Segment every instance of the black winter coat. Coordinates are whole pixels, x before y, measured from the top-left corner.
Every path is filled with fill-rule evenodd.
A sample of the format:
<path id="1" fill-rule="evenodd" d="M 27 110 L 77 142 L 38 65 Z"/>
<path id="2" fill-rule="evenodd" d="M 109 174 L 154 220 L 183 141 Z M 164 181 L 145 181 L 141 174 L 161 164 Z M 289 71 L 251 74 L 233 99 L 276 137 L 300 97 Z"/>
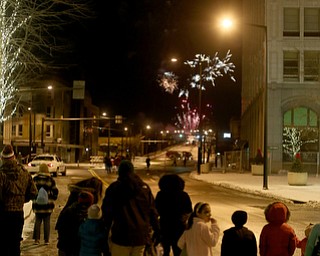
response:
<path id="1" fill-rule="evenodd" d="M 124 178 L 118 177 L 118 180 L 112 183 L 106 190 L 101 209 L 108 234 L 111 228 L 111 241 L 116 244 L 123 246 L 137 246 L 146 245 L 150 240 L 150 231 L 152 227 L 154 232 L 159 233 L 158 214 L 155 207 L 154 200 L 150 187 L 145 183 L 135 174 L 131 174 Z"/>
<path id="2" fill-rule="evenodd" d="M 255 236 L 253 232 L 247 228 L 245 227 L 232 227 L 232 228 L 225 230 L 224 233 L 222 240 L 221 249 L 221 256 L 230 256 L 234 255 L 241 256 L 257 256 L 257 244 Z"/>

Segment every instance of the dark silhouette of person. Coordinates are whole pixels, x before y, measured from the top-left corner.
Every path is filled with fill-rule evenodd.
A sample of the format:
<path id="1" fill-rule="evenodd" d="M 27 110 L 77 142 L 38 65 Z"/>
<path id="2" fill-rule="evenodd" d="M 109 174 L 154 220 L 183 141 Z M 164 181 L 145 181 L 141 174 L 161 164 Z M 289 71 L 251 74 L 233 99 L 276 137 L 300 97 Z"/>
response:
<path id="1" fill-rule="evenodd" d="M 102 217 L 104 221 L 106 230 L 108 235 L 111 234 L 110 239 L 110 251 L 111 255 L 128 255 L 130 249 L 130 255 L 138 255 L 142 253 L 151 240 L 150 231 L 153 231 L 153 236 L 156 245 L 159 237 L 159 227 L 158 214 L 156 209 L 153 195 L 149 185 L 144 182 L 134 171 L 134 166 L 129 160 L 122 160 L 119 167 L 117 180 L 110 184 L 107 189 L 106 189 L 101 208 L 102 212 Z"/>
<path id="2" fill-rule="evenodd" d="M 148 169 L 149 170 L 151 162 L 149 155 L 146 159 L 147 170 Z"/>
<path id="3" fill-rule="evenodd" d="M 160 218 L 160 227 L 161 241 L 163 248 L 164 252 L 163 256 L 169 256 L 171 248 L 173 252 L 174 256 L 177 256 L 181 254 L 181 249 L 177 246 L 177 242 L 180 237 L 184 231 L 186 227 L 187 221 L 189 217 L 192 212 L 192 203 L 188 193 L 184 191 L 185 183 L 183 179 L 176 174 L 168 174 L 161 177 L 158 184 L 160 190 L 157 194 L 155 200 L 156 207 L 158 211 Z"/>
<path id="4" fill-rule="evenodd" d="M 224 231 L 224 234 L 222 239 L 221 250 L 221 256 L 239 255 L 240 256 L 257 256 L 257 245 L 256 238 L 253 232 L 244 226 L 247 221 L 247 212 L 239 210 L 233 213 L 231 219 L 234 225 L 234 226 Z"/>
<path id="5" fill-rule="evenodd" d="M 36 198 L 38 191 L 30 173 L 26 170 L 24 166 L 18 163 L 15 156 L 13 147 L 9 144 L 5 145 L 1 153 L 1 159 L 2 163 L 0 167 L 0 240 L 1 256 L 19 256 L 21 252 L 20 249 L 20 243 L 22 239 L 22 234 L 24 223 L 24 204 Z"/>

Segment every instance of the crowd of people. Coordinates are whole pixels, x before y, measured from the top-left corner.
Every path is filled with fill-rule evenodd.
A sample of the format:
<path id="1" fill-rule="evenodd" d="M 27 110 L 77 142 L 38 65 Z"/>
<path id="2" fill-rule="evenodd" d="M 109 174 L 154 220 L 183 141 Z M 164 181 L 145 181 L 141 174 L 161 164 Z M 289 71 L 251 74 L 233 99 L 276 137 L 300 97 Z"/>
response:
<path id="1" fill-rule="evenodd" d="M 224 230 L 221 238 L 219 223 L 212 215 L 210 205 L 205 202 L 198 202 L 193 205 L 190 197 L 185 190 L 185 182 L 178 174 L 165 174 L 158 181 L 159 190 L 154 198 L 150 187 L 135 173 L 133 164 L 128 160 L 122 160 L 118 167 L 118 178 L 108 186 L 103 194 L 103 182 L 94 176 L 69 185 L 70 194 L 56 221 L 55 228 L 58 234 L 57 250 L 59 256 L 155 256 L 160 244 L 163 249 L 160 255 L 169 256 L 172 251 L 174 256 L 183 255 L 184 251 L 188 256 L 213 256 L 213 249 L 222 238 L 221 256 L 258 256 L 292 256 L 297 248 L 301 249 L 301 256 L 320 256 L 320 223 L 307 225 L 304 239 L 298 239 L 293 228 L 288 223 L 290 216 L 290 210 L 284 202 L 274 202 L 268 205 L 264 211 L 266 222 L 261 231 L 258 242 L 252 231 L 245 226 L 248 218 L 247 212 L 240 209 L 232 213 L 231 220 L 234 226 Z M 11 145 L 5 145 L 1 153 L 0 180 L 0 241 L 1 255 L 8 256 L 20 256 L 20 245 L 24 223 L 23 204 L 32 200 L 32 206 L 35 213 L 35 219 L 33 237 L 35 245 L 39 245 L 41 241 L 41 226 L 43 222 L 44 229 L 43 237 L 44 245 L 50 244 L 50 216 L 55 206 L 54 202 L 59 195 L 59 191 L 54 180 L 51 176 L 46 165 L 40 165 L 39 171 L 33 178 L 16 159 Z"/>

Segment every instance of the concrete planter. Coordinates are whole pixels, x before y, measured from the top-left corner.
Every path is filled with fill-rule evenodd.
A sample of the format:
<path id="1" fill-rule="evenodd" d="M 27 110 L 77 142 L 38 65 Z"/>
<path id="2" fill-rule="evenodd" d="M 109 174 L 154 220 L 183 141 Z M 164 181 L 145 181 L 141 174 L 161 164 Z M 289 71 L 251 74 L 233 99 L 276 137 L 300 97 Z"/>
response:
<path id="1" fill-rule="evenodd" d="M 200 172 L 203 173 L 209 173 L 210 170 L 211 172 L 212 164 L 213 163 L 203 163 L 205 164 L 201 164 L 200 167 Z"/>
<path id="2" fill-rule="evenodd" d="M 302 186 L 307 185 L 308 175 L 308 173 L 306 172 L 289 172 L 287 173 L 288 183 L 289 185 L 300 186 Z"/>
<path id="3" fill-rule="evenodd" d="M 264 165 L 260 165 L 252 164 L 251 167 L 251 171 L 252 175 L 257 175 L 262 176 L 263 174 L 264 169 Z"/>

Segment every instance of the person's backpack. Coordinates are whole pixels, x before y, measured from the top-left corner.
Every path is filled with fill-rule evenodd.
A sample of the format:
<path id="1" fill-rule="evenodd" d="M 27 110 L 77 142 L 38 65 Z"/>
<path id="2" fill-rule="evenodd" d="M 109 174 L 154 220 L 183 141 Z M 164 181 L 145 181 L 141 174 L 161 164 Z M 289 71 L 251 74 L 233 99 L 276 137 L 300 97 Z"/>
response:
<path id="1" fill-rule="evenodd" d="M 37 198 L 36 199 L 36 203 L 40 205 L 43 205 L 48 204 L 48 194 L 46 190 L 45 190 L 42 186 L 38 192 Z"/>

